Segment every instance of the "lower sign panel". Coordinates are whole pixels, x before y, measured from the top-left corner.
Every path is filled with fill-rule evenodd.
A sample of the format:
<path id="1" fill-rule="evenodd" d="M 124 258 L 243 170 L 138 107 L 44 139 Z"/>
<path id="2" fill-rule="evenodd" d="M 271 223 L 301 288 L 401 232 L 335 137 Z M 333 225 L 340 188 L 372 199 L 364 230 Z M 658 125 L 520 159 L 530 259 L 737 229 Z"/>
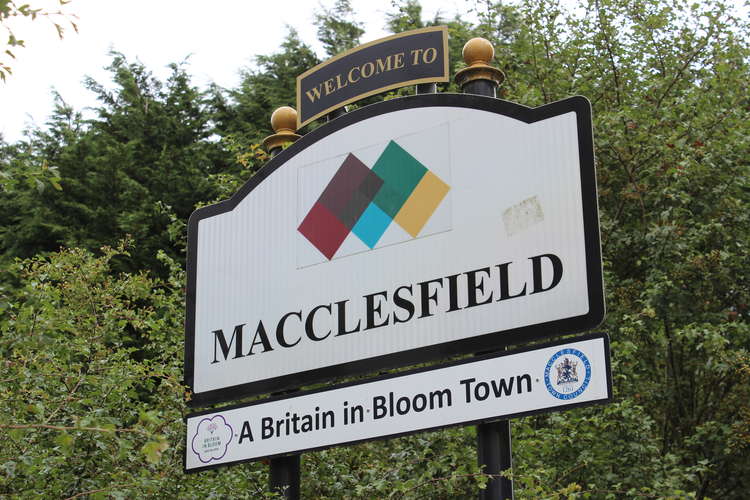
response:
<path id="1" fill-rule="evenodd" d="M 312 450 L 499 418 L 509 418 L 541 412 L 557 411 L 583 405 L 606 402 L 612 398 L 608 337 L 604 334 L 594 334 L 577 340 L 539 346 L 525 350 L 479 357 L 445 366 L 418 370 L 313 392 L 302 393 L 188 416 L 185 471 L 194 471 L 300 451 Z"/>

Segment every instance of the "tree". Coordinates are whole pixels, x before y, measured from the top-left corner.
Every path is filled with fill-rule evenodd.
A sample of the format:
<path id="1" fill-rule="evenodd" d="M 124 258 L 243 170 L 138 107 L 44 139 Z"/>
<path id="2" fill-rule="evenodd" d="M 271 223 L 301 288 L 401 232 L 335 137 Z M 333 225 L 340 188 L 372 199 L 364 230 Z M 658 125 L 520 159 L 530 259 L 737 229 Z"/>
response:
<path id="1" fill-rule="evenodd" d="M 143 273 L 121 275 L 113 271 L 113 260 L 128 255 L 127 242 L 116 248 L 102 248 L 100 257 L 76 248 L 29 260 L 12 268 L 21 283 L 11 295 L 0 292 L 0 353 L 3 365 L 0 390 L 0 495 L 16 498 L 41 498 L 45 497 L 132 498 L 138 496 L 180 498 L 235 497 L 239 488 L 256 498 L 263 496 L 264 472 L 261 464 L 241 470 L 225 470 L 216 477 L 184 476 L 181 470 L 183 394 L 181 361 L 182 345 L 179 334 L 184 297 L 182 290 L 184 275 L 176 262 L 161 256 L 171 273 L 167 281 L 154 280 Z"/>
<path id="2" fill-rule="evenodd" d="M 64 224 L 58 221 L 61 217 L 52 203 L 58 197 L 53 194 L 51 187 L 58 191 L 62 190 L 61 180 L 57 157 L 80 140 L 83 134 L 81 116 L 70 108 L 60 96 L 55 95 L 55 108 L 49 122 L 47 131 L 36 130 L 28 133 L 25 140 L 5 147 L 0 152 L 0 163 L 6 176 L 3 190 L 0 194 L 0 207 L 5 215 L 0 226 L 0 245 L 3 260 L 7 263 L 15 257 L 30 257 L 39 252 L 54 250 L 64 242 L 67 229 Z"/>
<path id="3" fill-rule="evenodd" d="M 327 56 L 333 56 L 360 45 L 360 38 L 364 31 L 362 24 L 353 20 L 354 13 L 349 0 L 336 0 L 335 4 L 330 8 L 324 8 L 323 11 L 315 14 L 315 24 L 318 29 L 317 31 L 318 39 L 323 43 Z"/>
<path id="4" fill-rule="evenodd" d="M 225 91 L 215 87 L 212 92 L 212 104 L 215 110 L 214 119 L 217 125 L 217 132 L 230 139 L 230 143 L 239 144 L 239 148 L 247 148 L 262 141 L 270 132 L 270 116 L 277 107 L 293 105 L 296 101 L 296 76 L 321 62 L 311 48 L 300 40 L 296 31 L 290 28 L 279 53 L 256 57 L 257 69 L 245 69 L 242 73 L 242 80 L 238 88 Z"/>
<path id="5" fill-rule="evenodd" d="M 422 19 L 422 5 L 416 0 L 399 0 L 392 2 L 395 11 L 386 13 L 386 28 L 393 33 L 398 33 L 410 30 L 434 26 L 447 26 L 449 35 L 448 44 L 449 48 L 449 74 L 454 75 L 457 71 L 465 66 L 461 54 L 463 46 L 468 40 L 478 35 L 476 30 L 469 22 L 462 20 L 459 14 L 449 21 L 442 17 L 440 12 L 436 13 L 433 19 L 428 20 Z M 461 92 L 453 81 L 437 85 L 440 92 Z M 397 89 L 395 95 L 409 95 L 414 92 L 412 88 Z"/>
<path id="6" fill-rule="evenodd" d="M 655 470 L 619 475 L 615 482 L 596 480 L 603 489 L 619 489 L 667 494 L 665 477 L 679 490 L 692 492 L 696 497 L 742 498 L 749 472 L 747 440 L 737 431 L 748 427 L 747 353 L 750 346 L 747 311 L 748 270 L 747 193 L 748 111 L 748 28 L 721 2 L 600 1 L 567 11 L 553 1 L 526 2 L 521 9 L 525 28 L 508 40 L 496 42 L 508 79 L 504 95 L 509 99 L 534 106 L 579 93 L 591 99 L 594 110 L 600 210 L 608 308 L 607 330 L 612 334 L 618 402 L 604 411 L 634 425 L 608 444 L 617 455 L 641 461 L 664 457 L 662 465 L 676 464 L 669 474 Z M 610 455 L 589 461 L 574 458 L 592 454 L 592 442 L 569 442 L 570 454 L 558 456 L 571 466 L 580 465 L 580 473 L 566 473 L 564 479 L 582 485 L 607 476 L 592 469 L 592 465 L 615 462 L 626 471 L 628 465 Z M 568 420 L 580 427 L 598 421 L 593 419 Z M 633 447 L 619 448 L 622 442 L 633 442 Z"/>
<path id="7" fill-rule="evenodd" d="M 159 268 L 155 256 L 159 249 L 168 249 L 173 256 L 179 256 L 179 246 L 171 242 L 166 230 L 172 216 L 186 221 L 198 201 L 213 199 L 216 193 L 208 175 L 222 171 L 230 160 L 228 154 L 210 137 L 209 110 L 202 94 L 191 84 L 183 65 L 172 65 L 172 73 L 166 82 L 157 81 L 140 63 L 128 63 L 122 55 L 114 53 L 110 69 L 116 86 L 113 92 L 93 80 L 87 80 L 87 86 L 102 102 L 95 119 L 85 122 L 59 98 L 46 130 L 32 130 L 26 140 L 6 150 L 9 164 L 19 166 L 33 164 L 47 165 L 59 174 L 58 190 L 47 190 L 39 196 L 35 184 L 6 193 L 0 200 L 0 205 L 9 216 L 0 227 L 0 249 L 6 258 L 30 257 L 41 251 L 53 251 L 64 245 L 95 249 L 105 244 L 112 244 L 129 234 L 139 242 L 139 249 L 132 254 L 126 269 Z"/>

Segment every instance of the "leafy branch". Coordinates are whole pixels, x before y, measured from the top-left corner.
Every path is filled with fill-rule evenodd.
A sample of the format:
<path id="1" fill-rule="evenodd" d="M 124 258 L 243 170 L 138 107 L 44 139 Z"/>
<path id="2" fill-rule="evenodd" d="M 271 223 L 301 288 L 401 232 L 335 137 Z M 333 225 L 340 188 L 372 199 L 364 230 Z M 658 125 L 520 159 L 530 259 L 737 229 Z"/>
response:
<path id="1" fill-rule="evenodd" d="M 17 58 L 14 51 L 15 47 L 25 48 L 26 44 L 25 40 L 17 37 L 15 31 L 7 24 L 17 18 L 25 18 L 34 21 L 38 18 L 45 18 L 51 21 L 59 39 L 63 39 L 66 23 L 77 33 L 78 27 L 75 21 L 77 16 L 64 12 L 63 8 L 73 0 L 58 0 L 60 9 L 56 10 L 46 10 L 42 8 L 33 8 L 28 4 L 18 5 L 15 0 L 0 0 L 0 25 L 5 31 L 8 37 L 6 44 L 8 48 L 3 51 L 4 55 L 12 59 Z M 0 59 L 0 79 L 4 82 L 7 76 L 12 74 L 12 69 L 8 63 Z"/>
<path id="2" fill-rule="evenodd" d="M 99 427 L 77 426 L 63 426 L 47 424 L 0 424 L 0 428 L 11 429 L 46 429 L 62 431 L 86 431 L 108 433 L 114 434 L 121 433 L 135 433 L 147 436 L 151 436 L 151 433 L 144 429 L 134 428 L 115 428 Z"/>

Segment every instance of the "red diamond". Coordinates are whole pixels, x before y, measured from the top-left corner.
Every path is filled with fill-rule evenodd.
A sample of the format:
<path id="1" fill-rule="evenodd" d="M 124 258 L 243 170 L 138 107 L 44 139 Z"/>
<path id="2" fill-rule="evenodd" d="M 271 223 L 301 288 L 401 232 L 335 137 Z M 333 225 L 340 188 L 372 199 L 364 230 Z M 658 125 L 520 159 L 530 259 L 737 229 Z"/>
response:
<path id="1" fill-rule="evenodd" d="M 334 255 L 349 233 L 349 229 L 329 210 L 325 206 L 318 202 L 316 202 L 306 216 L 297 230 L 306 237 L 324 256 L 330 260 Z"/>

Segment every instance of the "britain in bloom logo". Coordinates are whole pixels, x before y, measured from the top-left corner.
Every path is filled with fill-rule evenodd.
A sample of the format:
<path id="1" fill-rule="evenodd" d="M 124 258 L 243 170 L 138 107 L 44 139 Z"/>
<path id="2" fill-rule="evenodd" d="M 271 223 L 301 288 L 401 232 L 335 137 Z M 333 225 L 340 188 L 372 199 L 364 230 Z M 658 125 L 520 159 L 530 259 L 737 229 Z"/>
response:
<path id="1" fill-rule="evenodd" d="M 333 258 L 349 234 L 354 233 L 369 249 L 373 249 L 393 221 L 415 239 L 443 200 L 451 187 L 394 141 L 390 141 L 371 169 L 352 153 L 347 156 L 299 226 L 298 231 L 329 260 Z"/>
<path id="2" fill-rule="evenodd" d="M 233 436 L 233 430 L 222 415 L 217 415 L 211 418 L 203 418 L 199 423 L 191 442 L 192 449 L 202 463 L 208 463 L 214 460 L 218 461 L 223 458 L 227 451 Z"/>

